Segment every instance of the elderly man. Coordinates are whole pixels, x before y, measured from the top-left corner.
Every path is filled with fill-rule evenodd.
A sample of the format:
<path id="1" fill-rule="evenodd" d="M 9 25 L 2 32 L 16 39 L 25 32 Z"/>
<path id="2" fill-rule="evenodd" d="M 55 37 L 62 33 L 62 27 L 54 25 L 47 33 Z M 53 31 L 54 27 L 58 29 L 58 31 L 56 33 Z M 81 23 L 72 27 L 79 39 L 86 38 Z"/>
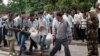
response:
<path id="1" fill-rule="evenodd" d="M 56 34 L 53 34 L 57 36 L 56 37 L 55 45 L 50 54 L 50 56 L 54 56 L 56 52 L 57 52 L 61 45 L 65 46 L 64 47 L 65 52 L 65 56 L 71 56 L 68 45 L 68 40 L 69 38 L 71 42 L 72 38 L 72 34 L 71 29 L 68 23 L 68 22 L 63 20 L 62 16 L 63 15 L 59 12 L 56 13 L 56 18 L 59 22 L 59 26 L 55 26 L 56 31 L 55 29 Z"/>

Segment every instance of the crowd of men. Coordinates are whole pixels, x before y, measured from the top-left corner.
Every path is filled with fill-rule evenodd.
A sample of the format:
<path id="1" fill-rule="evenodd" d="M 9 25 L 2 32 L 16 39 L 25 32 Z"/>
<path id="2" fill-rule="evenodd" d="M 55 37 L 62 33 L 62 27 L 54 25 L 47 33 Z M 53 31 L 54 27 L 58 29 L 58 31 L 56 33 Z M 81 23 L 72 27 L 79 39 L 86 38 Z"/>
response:
<path id="1" fill-rule="evenodd" d="M 54 56 L 56 52 L 60 50 L 61 49 L 61 45 L 63 45 L 65 49 L 64 48 L 65 52 L 65 56 L 71 56 L 68 46 L 68 45 L 71 41 L 72 39 L 77 40 L 81 40 L 83 42 L 87 42 L 88 49 L 89 51 L 88 56 L 94 55 L 98 56 L 97 43 L 98 45 L 97 40 L 98 40 L 100 44 L 100 9 L 95 10 L 97 11 L 97 17 L 95 13 L 96 12 L 82 12 L 78 10 L 75 11 L 75 10 L 64 12 L 66 13 L 62 13 L 58 11 L 52 12 L 41 11 L 37 13 L 32 12 L 28 14 L 29 13 L 23 12 L 22 12 L 17 15 L 15 15 L 11 13 L 1 13 L 0 16 L 0 46 L 3 42 L 4 46 L 5 47 L 9 47 L 10 55 L 15 55 L 14 43 L 15 41 L 16 40 L 20 48 L 20 50 L 19 54 L 20 56 L 22 52 L 27 50 L 28 49 L 25 45 L 25 41 L 29 39 L 30 43 L 29 51 L 32 52 L 33 50 L 33 45 L 35 48 L 35 50 L 39 49 L 38 45 L 40 45 L 40 51 L 44 51 L 44 50 L 49 48 L 50 46 L 49 44 L 47 47 L 46 42 L 46 38 L 49 32 L 53 37 L 53 42 L 54 46 L 51 52 L 50 51 L 50 56 Z M 39 36 L 38 41 L 34 40 L 31 36 L 30 38 L 31 32 L 34 32 L 38 34 Z M 97 35 L 97 28 L 98 30 L 98 38 L 96 37 Z M 98 18 L 99 20 L 95 19 Z"/>

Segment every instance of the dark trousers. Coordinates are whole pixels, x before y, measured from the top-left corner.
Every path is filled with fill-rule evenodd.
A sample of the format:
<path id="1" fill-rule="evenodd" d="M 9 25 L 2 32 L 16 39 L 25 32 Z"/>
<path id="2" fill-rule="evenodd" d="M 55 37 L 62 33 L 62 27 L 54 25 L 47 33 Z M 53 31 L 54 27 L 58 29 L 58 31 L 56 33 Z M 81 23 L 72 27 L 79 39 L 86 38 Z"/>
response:
<path id="1" fill-rule="evenodd" d="M 68 44 L 67 38 L 65 39 L 60 40 L 62 39 L 56 39 L 54 48 L 52 50 L 50 53 L 50 56 L 54 56 L 58 50 L 61 46 L 62 44 L 64 46 L 65 54 L 65 56 L 71 56 L 69 49 Z"/>
<path id="2" fill-rule="evenodd" d="M 53 46 L 55 46 L 56 38 L 56 36 L 53 40 Z M 60 51 L 61 49 L 61 45 L 60 48 L 57 50 Z"/>
<path id="3" fill-rule="evenodd" d="M 77 37 L 79 37 L 76 39 L 80 40 L 81 38 L 81 33 L 80 28 L 76 28 Z"/>
<path id="4" fill-rule="evenodd" d="M 37 45 L 31 37 L 30 40 L 30 46 L 29 51 L 32 51 L 33 46 L 37 49 L 38 48 Z"/>
<path id="5" fill-rule="evenodd" d="M 18 32 L 15 31 L 15 36 L 18 43 Z"/>
<path id="6" fill-rule="evenodd" d="M 0 28 L 0 45 L 2 41 L 2 28 Z"/>
<path id="7" fill-rule="evenodd" d="M 100 28 L 98 28 L 98 41 L 100 45 Z"/>
<path id="8" fill-rule="evenodd" d="M 5 35 L 7 35 L 7 30 L 4 26 L 3 28 L 3 38 L 4 46 L 7 46 L 7 40 L 5 39 Z"/>
<path id="9" fill-rule="evenodd" d="M 51 35 L 52 33 L 52 27 L 51 25 L 50 29 Z"/>
<path id="10" fill-rule="evenodd" d="M 82 29 L 80 30 L 81 32 L 81 39 L 84 43 L 84 39 L 86 39 L 86 37 L 85 33 L 86 29 Z"/>

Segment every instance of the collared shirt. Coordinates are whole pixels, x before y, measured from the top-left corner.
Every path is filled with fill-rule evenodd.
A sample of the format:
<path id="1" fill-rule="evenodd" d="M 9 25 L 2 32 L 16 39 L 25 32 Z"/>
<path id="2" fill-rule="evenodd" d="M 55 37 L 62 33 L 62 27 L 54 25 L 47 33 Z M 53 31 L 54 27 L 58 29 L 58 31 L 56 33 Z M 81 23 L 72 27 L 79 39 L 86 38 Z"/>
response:
<path id="1" fill-rule="evenodd" d="M 18 19 L 17 23 L 18 21 L 18 26 L 20 26 L 20 30 L 21 29 L 25 27 L 29 27 L 29 24 L 28 19 L 23 19 L 22 18 Z"/>
<path id="2" fill-rule="evenodd" d="M 14 23 L 13 19 L 12 21 L 8 21 L 10 20 L 8 18 L 6 21 L 6 29 L 8 29 L 7 33 L 6 37 L 7 35 L 6 39 L 14 39 L 14 31 L 10 30 L 9 27 L 12 27 L 13 29 Z"/>
<path id="3" fill-rule="evenodd" d="M 29 18 L 28 22 L 29 20 L 29 27 L 32 28 L 37 29 L 38 27 L 38 20 L 36 19 L 33 21 L 32 22 Z"/>
<path id="4" fill-rule="evenodd" d="M 55 32 L 57 32 L 56 34 L 56 38 L 59 39 L 64 39 L 70 37 L 68 36 L 72 36 L 72 32 L 71 28 L 68 23 L 68 22 L 62 19 L 62 20 L 57 28 L 57 26 L 54 27 L 58 30 Z"/>
<path id="5" fill-rule="evenodd" d="M 54 28 L 59 26 L 59 23 L 57 19 L 55 18 L 54 17 L 52 24 L 52 33 L 55 34 L 57 30 L 58 29 Z"/>
<path id="6" fill-rule="evenodd" d="M 63 19 L 67 21 L 69 23 L 70 27 L 73 27 L 73 24 L 72 26 L 73 20 L 72 22 L 73 18 L 71 15 L 65 16 L 67 15 L 63 15 Z"/>
<path id="7" fill-rule="evenodd" d="M 52 15 L 48 14 L 45 16 L 46 23 L 48 26 L 48 28 L 49 30 L 52 25 L 53 18 Z"/>
<path id="8" fill-rule="evenodd" d="M 74 17 L 74 24 L 78 24 L 76 23 L 80 24 L 81 22 L 81 20 L 79 14 L 75 14 Z"/>

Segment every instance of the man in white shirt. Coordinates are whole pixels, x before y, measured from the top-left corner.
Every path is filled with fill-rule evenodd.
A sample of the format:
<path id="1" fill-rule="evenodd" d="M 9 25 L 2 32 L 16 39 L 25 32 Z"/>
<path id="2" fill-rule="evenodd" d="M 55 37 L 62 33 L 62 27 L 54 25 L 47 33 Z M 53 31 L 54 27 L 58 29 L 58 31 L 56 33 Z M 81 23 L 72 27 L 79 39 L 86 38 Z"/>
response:
<path id="1" fill-rule="evenodd" d="M 20 46 L 20 51 L 19 55 L 21 55 L 21 53 L 27 49 L 25 45 L 25 42 L 27 35 L 28 37 L 27 33 L 23 32 L 26 31 L 28 31 L 29 25 L 28 20 L 26 14 L 26 12 L 21 12 L 21 16 L 20 17 L 22 18 L 18 19 L 17 23 L 18 21 L 18 25 L 17 26 L 20 31 L 21 29 L 20 33 L 19 31 L 18 42 Z"/>
<path id="2" fill-rule="evenodd" d="M 44 50 L 46 45 L 45 44 L 46 35 L 48 34 L 48 27 L 45 19 L 43 15 L 43 12 L 39 12 L 38 14 L 39 16 L 39 20 L 38 21 L 39 25 L 39 29 L 40 41 L 39 43 L 41 47 L 41 51 L 43 51 Z"/>
<path id="3" fill-rule="evenodd" d="M 71 28 L 73 27 L 73 21 L 72 23 L 73 18 L 70 14 L 70 12 L 68 10 L 65 14 L 64 12 L 63 19 L 66 20 L 68 22 Z"/>
<path id="4" fill-rule="evenodd" d="M 75 38 L 79 40 L 81 36 L 80 31 L 81 33 L 80 29 L 80 26 L 81 20 L 83 17 L 81 12 L 79 11 L 78 10 L 74 16 L 74 29 L 76 37 Z"/>
<path id="5" fill-rule="evenodd" d="M 35 17 L 34 13 L 31 13 L 30 16 L 29 21 L 28 19 L 29 23 L 30 30 L 33 29 L 38 30 L 36 29 L 38 29 L 38 24 L 37 19 L 35 19 L 34 15 Z M 34 45 L 35 49 L 39 48 L 38 47 L 37 44 L 34 40 L 34 38 L 33 40 L 31 36 L 30 38 L 30 44 L 29 51 L 32 52 L 34 50 L 32 49 Z M 35 30 L 33 30 L 33 31 L 34 31 Z"/>
<path id="6" fill-rule="evenodd" d="M 14 28 L 17 28 L 18 24 L 18 20 L 21 19 L 20 15 L 18 15 L 18 16 L 14 18 Z M 18 36 L 19 32 L 15 31 L 13 32 L 17 33 L 15 35 L 17 42 L 18 42 Z M 20 43 L 18 43 L 18 44 L 19 44 Z"/>

